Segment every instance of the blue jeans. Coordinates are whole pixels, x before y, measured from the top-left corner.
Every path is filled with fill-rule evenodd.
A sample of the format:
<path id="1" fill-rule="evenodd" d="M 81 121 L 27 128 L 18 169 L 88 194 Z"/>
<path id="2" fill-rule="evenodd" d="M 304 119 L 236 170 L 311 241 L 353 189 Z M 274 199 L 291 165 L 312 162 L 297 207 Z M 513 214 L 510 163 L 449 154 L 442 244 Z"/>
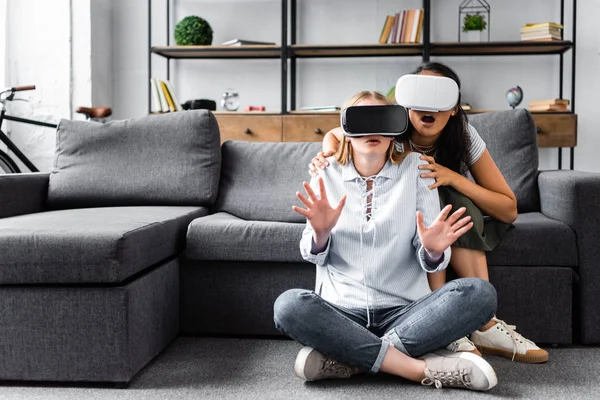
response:
<path id="1" fill-rule="evenodd" d="M 372 325 L 367 330 L 367 320 L 366 309 L 346 309 L 327 302 L 314 292 L 301 289 L 291 289 L 279 295 L 274 305 L 274 322 L 278 330 L 300 343 L 314 348 L 333 359 L 372 373 L 378 373 L 390 344 L 403 353 L 415 358 L 444 347 L 450 343 L 474 331 L 490 321 L 496 311 L 497 301 L 496 291 L 490 283 L 478 278 L 464 278 L 450 281 L 441 288 L 408 305 L 383 309 L 370 310 Z"/>

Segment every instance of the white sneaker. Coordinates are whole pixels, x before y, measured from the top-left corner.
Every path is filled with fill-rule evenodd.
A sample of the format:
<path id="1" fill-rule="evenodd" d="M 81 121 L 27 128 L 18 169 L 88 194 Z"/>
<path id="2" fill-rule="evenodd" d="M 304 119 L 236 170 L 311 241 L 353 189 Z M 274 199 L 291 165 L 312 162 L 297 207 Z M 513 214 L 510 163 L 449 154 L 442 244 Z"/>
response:
<path id="1" fill-rule="evenodd" d="M 309 346 L 302 348 L 298 354 L 295 363 L 295 375 L 304 380 L 311 381 L 332 378 L 348 378 L 361 372 L 360 370 L 338 362 L 331 359 Z"/>
<path id="2" fill-rule="evenodd" d="M 476 347 L 474 343 L 465 336 L 449 344 L 446 348 L 448 351 L 457 352 L 469 352 L 477 355 L 481 357 L 482 356 Z"/>
<path id="3" fill-rule="evenodd" d="M 504 321 L 494 318 L 496 324 L 484 332 L 480 331 L 476 331 L 471 334 L 471 339 L 478 349 L 484 354 L 495 355 L 526 363 L 542 363 L 548 361 L 548 354 L 546 350 L 540 348 L 533 342 L 525 338 L 515 330 L 515 326 L 506 324 Z"/>
<path id="4" fill-rule="evenodd" d="M 426 362 L 425 377 L 421 383 L 424 385 L 433 385 L 437 388 L 448 387 L 454 387 L 482 391 L 488 390 L 497 385 L 497 377 L 494 370 L 489 363 L 480 357 L 468 352 L 452 352 L 445 350 L 439 350 L 421 357 Z"/>

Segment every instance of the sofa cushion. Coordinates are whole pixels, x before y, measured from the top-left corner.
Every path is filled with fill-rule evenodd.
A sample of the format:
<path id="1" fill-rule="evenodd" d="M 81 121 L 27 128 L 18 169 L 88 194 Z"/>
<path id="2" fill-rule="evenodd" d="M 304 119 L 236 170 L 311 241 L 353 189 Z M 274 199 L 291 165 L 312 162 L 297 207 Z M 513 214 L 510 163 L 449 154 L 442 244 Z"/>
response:
<path id="1" fill-rule="evenodd" d="M 494 251 L 487 253 L 487 260 L 489 265 L 504 266 L 565 266 L 576 267 L 578 263 L 578 254 L 575 233 L 569 226 L 561 222 L 549 218 L 538 212 L 519 214 L 513 228 L 509 229 L 506 235 Z"/>
<path id="2" fill-rule="evenodd" d="M 186 258 L 192 260 L 262 261 L 294 262 L 303 261 L 299 247 L 300 240 L 305 223 L 297 223 L 261 221 L 246 221 L 225 212 L 221 212 L 196 219 L 190 224 L 187 235 L 186 252 Z"/>
<path id="3" fill-rule="evenodd" d="M 537 182 L 538 168 L 538 159 L 537 136 L 534 119 L 526 109 L 511 110 L 469 115 L 469 121 L 476 129 L 486 143 L 488 150 L 516 196 L 519 213 L 525 212 L 540 211 L 539 191 Z"/>
<path id="4" fill-rule="evenodd" d="M 91 122 L 62 120 L 57 128 L 54 165 L 49 180 L 48 203 L 51 208 L 151 205 L 186 205 L 205 206 L 213 203 L 217 194 L 220 166 L 220 138 L 218 125 L 214 116 L 207 110 L 196 110 L 160 115 L 154 115 L 103 124 Z"/>
<path id="5" fill-rule="evenodd" d="M 215 206 L 216 211 L 222 211 L 246 220 L 292 222 L 305 222 L 305 218 L 292 210 L 292 205 L 302 206 L 295 194 L 297 190 L 303 192 L 302 181 L 310 181 L 309 168 L 310 161 L 323 148 L 320 142 L 306 143 L 258 143 L 238 141 L 226 141 L 222 146 L 222 166 L 219 193 Z"/>
<path id="6" fill-rule="evenodd" d="M 164 207 L 155 206 L 151 207 L 126 207 L 59 210 L 0 219 L 0 284 L 79 283 L 118 283 L 143 270 L 182 251 L 185 243 L 185 232 L 191 221 L 207 213 L 207 208 L 184 206 Z"/>

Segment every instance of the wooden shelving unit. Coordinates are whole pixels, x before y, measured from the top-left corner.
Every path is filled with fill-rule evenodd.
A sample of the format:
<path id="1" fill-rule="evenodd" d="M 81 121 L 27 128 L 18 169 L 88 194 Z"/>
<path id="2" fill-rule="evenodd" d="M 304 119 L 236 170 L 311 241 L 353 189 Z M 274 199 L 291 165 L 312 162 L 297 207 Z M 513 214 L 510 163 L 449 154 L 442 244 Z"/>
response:
<path id="1" fill-rule="evenodd" d="M 198 59 L 241 58 L 245 59 L 252 58 L 270 58 L 279 59 L 281 56 L 281 47 L 272 45 L 257 45 L 255 46 L 155 46 L 151 48 L 151 53 L 159 55 L 169 59 Z"/>
<path id="2" fill-rule="evenodd" d="M 367 57 L 398 56 L 422 56 L 423 46 L 420 44 L 364 44 L 342 45 L 314 45 L 296 44 L 288 47 L 288 52 L 292 57 L 303 58 L 301 57 L 311 58 L 326 57 L 330 58 L 339 57 Z"/>
<path id="3" fill-rule="evenodd" d="M 577 1 L 572 0 L 573 35 L 572 40 L 545 42 L 531 42 L 513 41 L 472 43 L 466 42 L 432 42 L 430 29 L 431 23 L 431 12 L 436 7 L 431 5 L 431 0 L 421 0 L 424 13 L 422 44 L 297 44 L 297 0 L 281 0 L 281 45 L 253 46 L 171 46 L 169 42 L 171 3 L 175 0 L 165 0 L 167 25 L 167 35 L 166 46 L 153 46 L 151 39 L 152 35 L 152 0 L 148 0 L 148 82 L 152 76 L 151 64 L 152 54 L 164 57 L 167 61 L 167 79 L 170 79 L 171 60 L 197 59 L 278 59 L 281 66 L 281 115 L 296 113 L 297 58 L 353 58 L 376 57 L 419 57 L 421 62 L 427 62 L 432 57 L 459 56 L 542 56 L 555 55 L 560 59 L 559 88 L 558 98 L 563 98 L 564 69 L 564 54 L 571 52 L 571 94 L 570 99 L 571 113 L 575 118 L 575 75 L 576 29 Z M 560 0 L 560 24 L 564 25 L 565 1 Z M 148 83 L 148 110 L 151 110 L 151 87 Z M 559 147 L 559 168 L 562 168 L 562 147 Z M 573 169 L 574 147 L 570 147 L 571 151 L 571 169 Z M 266 115 L 263 113 L 245 113 L 245 115 Z"/>
<path id="4" fill-rule="evenodd" d="M 551 42 L 493 42 L 471 43 L 431 43 L 430 55 L 435 56 L 475 56 L 492 55 L 496 56 L 501 55 L 549 55 L 562 54 L 574 47 L 572 41 L 553 41 Z"/>

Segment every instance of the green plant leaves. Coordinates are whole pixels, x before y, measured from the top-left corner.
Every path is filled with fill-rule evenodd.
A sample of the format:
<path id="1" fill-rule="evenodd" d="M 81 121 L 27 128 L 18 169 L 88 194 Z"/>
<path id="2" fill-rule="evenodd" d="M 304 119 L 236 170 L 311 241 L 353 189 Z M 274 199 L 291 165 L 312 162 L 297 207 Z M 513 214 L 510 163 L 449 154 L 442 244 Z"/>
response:
<path id="1" fill-rule="evenodd" d="M 487 26 L 487 22 L 485 20 L 485 16 L 478 13 L 474 14 L 466 14 L 463 21 L 463 32 L 472 31 L 481 31 L 485 30 Z"/>
<path id="2" fill-rule="evenodd" d="M 175 41 L 178 46 L 197 45 L 211 45 L 213 38 L 213 31 L 209 23 L 203 18 L 196 16 L 187 16 L 175 25 L 174 35 Z"/>

